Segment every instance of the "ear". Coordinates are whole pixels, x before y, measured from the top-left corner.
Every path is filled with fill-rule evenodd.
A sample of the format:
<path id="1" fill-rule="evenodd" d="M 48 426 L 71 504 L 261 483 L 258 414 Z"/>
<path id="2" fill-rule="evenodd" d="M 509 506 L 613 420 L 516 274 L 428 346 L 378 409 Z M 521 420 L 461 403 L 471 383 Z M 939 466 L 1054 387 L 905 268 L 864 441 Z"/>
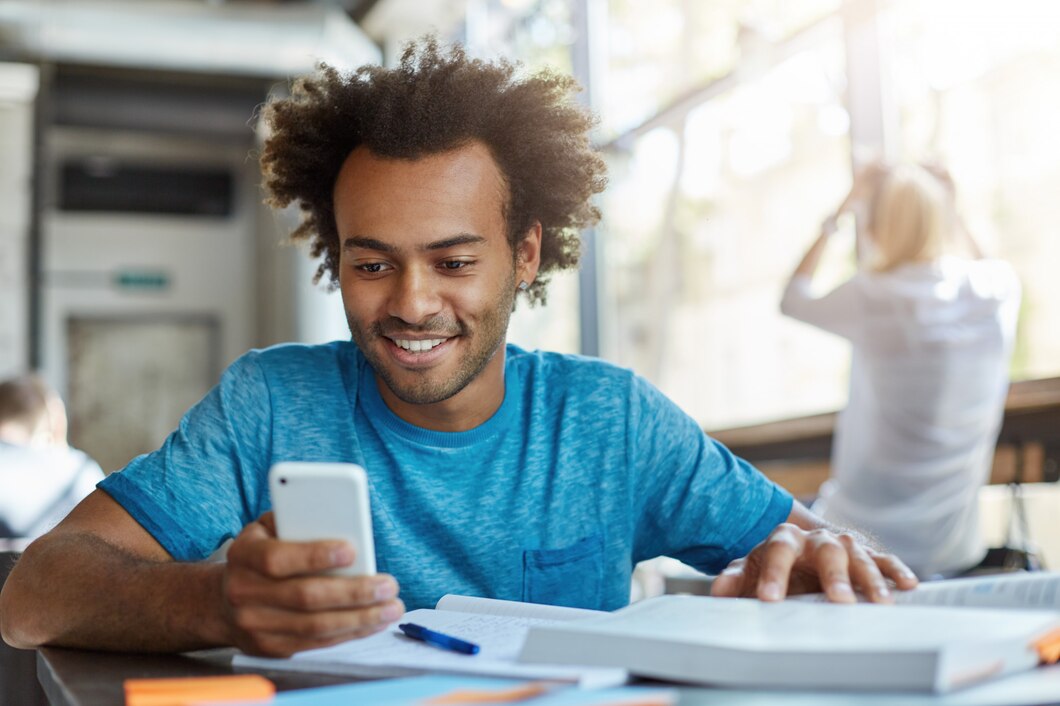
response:
<path id="1" fill-rule="evenodd" d="M 529 284 L 534 282 L 540 265 L 542 230 L 540 222 L 536 220 L 521 240 L 516 246 L 515 258 L 516 270 L 515 282 L 524 281 Z"/>

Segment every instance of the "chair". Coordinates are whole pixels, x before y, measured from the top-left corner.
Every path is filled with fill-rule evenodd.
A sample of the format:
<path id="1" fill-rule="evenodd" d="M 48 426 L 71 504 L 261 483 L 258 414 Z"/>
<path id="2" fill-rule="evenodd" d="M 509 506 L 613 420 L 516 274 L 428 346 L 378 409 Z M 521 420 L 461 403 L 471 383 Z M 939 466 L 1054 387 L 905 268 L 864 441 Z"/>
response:
<path id="1" fill-rule="evenodd" d="M 21 650 L 13 648 L 0 640 L 0 706 L 48 706 L 48 701 L 37 679 L 35 650 Z M 19 555 L 19 552 L 1 551 L 0 556 L 0 588 L 5 582 Z"/>

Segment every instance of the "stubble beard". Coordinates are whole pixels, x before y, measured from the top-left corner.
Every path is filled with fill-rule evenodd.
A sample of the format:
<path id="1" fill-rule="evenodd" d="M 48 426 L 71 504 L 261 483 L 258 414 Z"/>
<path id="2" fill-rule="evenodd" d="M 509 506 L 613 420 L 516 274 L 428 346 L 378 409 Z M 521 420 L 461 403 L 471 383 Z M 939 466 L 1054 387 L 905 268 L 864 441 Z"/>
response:
<path id="1" fill-rule="evenodd" d="M 407 404 L 426 405 L 444 401 L 458 394 L 482 373 L 504 343 L 510 317 L 513 310 L 515 296 L 513 268 L 498 295 L 497 305 L 489 310 L 474 330 L 458 320 L 433 319 L 422 325 L 414 327 L 396 320 L 374 322 L 366 327 L 358 325 L 347 310 L 346 315 L 352 338 L 378 376 L 396 397 Z M 411 332 L 418 330 L 428 333 L 456 331 L 469 348 L 454 374 L 439 380 L 441 373 L 434 369 L 403 371 L 413 376 L 412 382 L 399 382 L 390 363 L 375 351 L 375 345 L 382 340 L 387 329 Z"/>

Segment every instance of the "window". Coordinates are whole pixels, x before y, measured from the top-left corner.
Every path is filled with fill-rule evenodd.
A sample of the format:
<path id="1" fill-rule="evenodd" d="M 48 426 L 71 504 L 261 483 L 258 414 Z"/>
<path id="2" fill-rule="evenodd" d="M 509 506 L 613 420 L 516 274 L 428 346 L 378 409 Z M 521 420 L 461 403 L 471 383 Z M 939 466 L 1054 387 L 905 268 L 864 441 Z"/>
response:
<path id="1" fill-rule="evenodd" d="M 687 0 L 656 0 L 649 2 L 634 0 L 611 0 L 607 5 L 607 51 L 600 107 L 603 136 L 612 136 L 641 123 L 689 91 L 728 74 L 766 46 L 790 36 L 838 7 L 840 0 L 801 0 L 793 3 L 782 0 L 728 0 L 692 3 Z"/>
<path id="2" fill-rule="evenodd" d="M 1060 6 L 1050 0 L 1022 0 L 1002 4 L 983 0 L 940 0 L 927 4 L 909 0 L 895 4 L 885 16 L 900 129 L 898 151 L 904 157 L 936 156 L 949 165 L 958 187 L 962 213 L 983 249 L 1013 263 L 1024 285 L 1021 321 L 1012 373 L 1016 380 L 1060 376 L 1060 240 L 1053 232 L 1060 219 L 1060 137 L 1055 120 L 1060 111 Z"/>
<path id="3" fill-rule="evenodd" d="M 470 53 L 477 56 L 514 58 L 523 62 L 525 71 L 534 72 L 546 69 L 565 74 L 572 74 L 571 46 L 574 40 L 571 3 L 564 0 L 485 0 L 469 6 L 466 42 Z M 554 274 L 549 285 L 547 306 L 531 307 L 520 297 L 510 323 L 508 341 L 528 349 L 541 349 L 569 353 L 579 353 L 580 330 L 579 309 L 579 279 L 577 271 Z"/>
<path id="4" fill-rule="evenodd" d="M 783 318 L 777 310 L 781 289 L 821 218 L 840 200 L 849 184 L 848 115 L 843 105 L 844 61 L 841 24 L 836 18 L 821 25 L 791 49 L 771 52 L 781 58 L 723 78 L 705 90 L 706 100 L 634 140 L 629 150 L 615 144 L 609 150 L 613 182 L 603 201 L 603 238 L 608 286 L 602 313 L 607 333 L 605 355 L 644 374 L 709 429 L 834 409 L 844 403 L 847 350 L 841 342 Z"/>
<path id="5" fill-rule="evenodd" d="M 961 194 L 962 213 L 984 248 L 1012 262 L 1024 283 L 1024 303 L 1013 371 L 1014 379 L 1060 375 L 1060 239 L 1050 234 L 1060 215 L 1060 141 L 1053 117 L 1060 112 L 1060 6 L 1051 0 L 954 0 L 870 2 L 745 0 L 711 2 L 607 0 L 488 0 L 511 19 L 508 48 L 532 66 L 558 61 L 557 45 L 581 41 L 571 9 L 583 2 L 607 7 L 590 30 L 603 35 L 591 86 L 601 123 L 597 138 L 611 167 L 611 185 L 599 201 L 604 217 L 596 240 L 603 274 L 597 314 L 603 330 L 601 356 L 644 374 L 710 430 L 835 410 L 845 403 L 849 349 L 842 340 L 780 316 L 777 308 L 784 283 L 825 217 L 849 188 L 854 140 L 860 160 L 873 154 L 917 160 L 939 158 L 950 166 Z M 576 342 L 576 288 L 572 286 L 527 320 L 530 345 L 544 345 L 548 334 Z M 820 271 L 823 283 L 836 284 L 853 272 L 853 235 L 850 223 L 843 225 L 846 248 L 833 244 Z M 525 38 L 551 37 L 548 51 Z"/>

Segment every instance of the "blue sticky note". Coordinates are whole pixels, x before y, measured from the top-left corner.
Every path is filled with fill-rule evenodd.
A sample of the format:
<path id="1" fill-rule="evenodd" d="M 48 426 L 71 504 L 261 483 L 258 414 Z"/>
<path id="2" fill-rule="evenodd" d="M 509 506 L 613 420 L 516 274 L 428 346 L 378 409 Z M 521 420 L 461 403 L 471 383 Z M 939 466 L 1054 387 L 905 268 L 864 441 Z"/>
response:
<path id="1" fill-rule="evenodd" d="M 455 691 L 472 689 L 489 690 L 509 690 L 530 682 L 518 680 L 437 675 L 379 680 L 293 691 L 279 692 L 273 701 L 269 702 L 270 706 L 349 706 L 353 704 L 372 704 L 376 706 L 413 706 L 427 699 L 444 695 Z"/>
<path id="2" fill-rule="evenodd" d="M 436 675 L 380 680 L 278 693 L 269 706 L 349 706 L 353 704 L 371 704 L 375 706 L 422 706 L 426 701 L 458 692 L 476 691 L 504 693 L 525 686 L 543 683 L 521 680 Z M 618 706 L 624 704 L 661 704 L 676 704 L 677 692 L 673 689 L 626 687 L 592 690 L 577 689 L 570 685 L 556 685 L 540 696 L 518 701 L 533 706 Z M 490 706 L 490 702 L 475 699 L 474 706 Z M 511 704 L 512 698 L 500 698 L 495 704 Z"/>

